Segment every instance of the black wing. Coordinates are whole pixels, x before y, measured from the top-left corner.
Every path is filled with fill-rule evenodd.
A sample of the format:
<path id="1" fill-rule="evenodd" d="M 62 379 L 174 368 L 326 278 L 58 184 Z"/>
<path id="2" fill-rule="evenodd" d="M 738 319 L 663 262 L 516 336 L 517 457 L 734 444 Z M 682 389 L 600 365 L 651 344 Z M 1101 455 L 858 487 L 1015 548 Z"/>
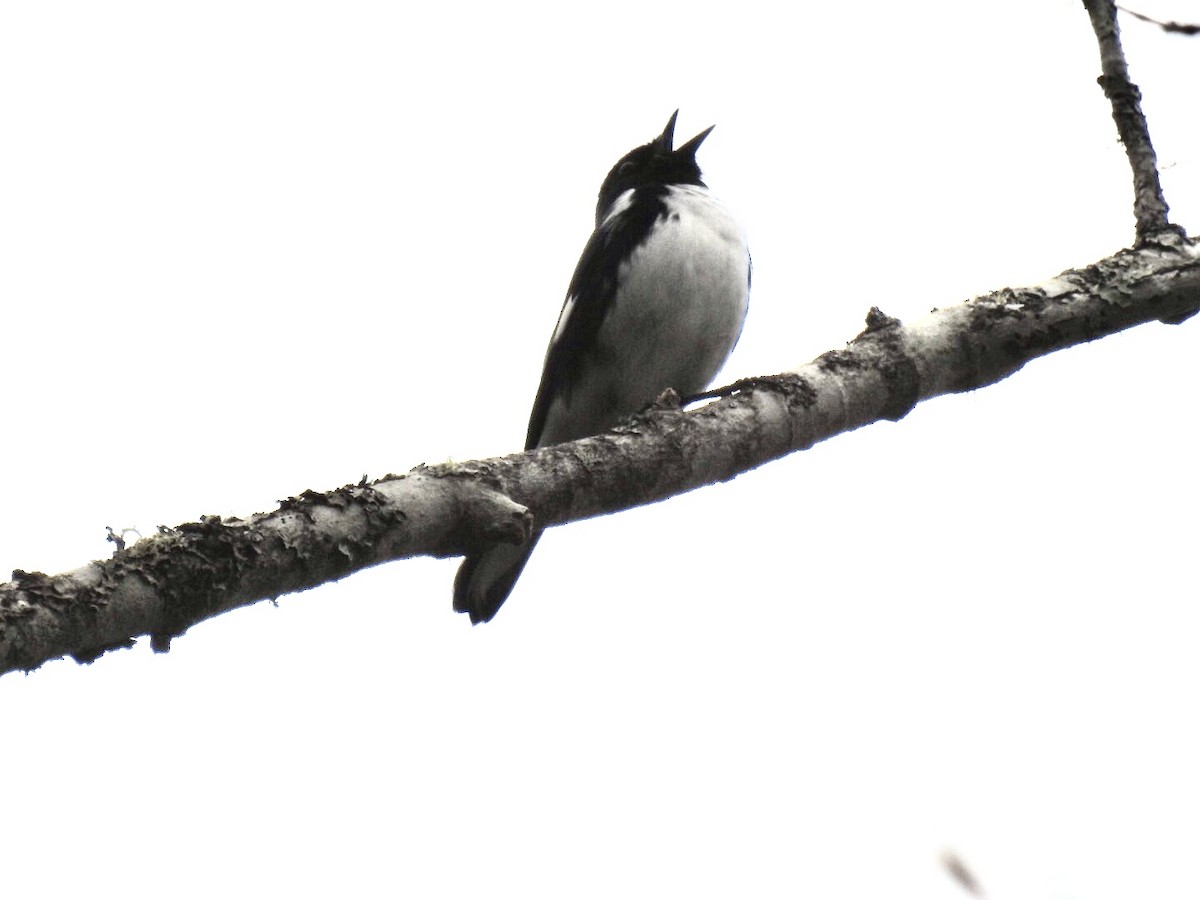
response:
<path id="1" fill-rule="evenodd" d="M 598 349 L 597 340 L 604 319 L 612 308 L 617 289 L 621 266 L 645 240 L 654 223 L 668 211 L 662 199 L 665 189 L 637 188 L 626 208 L 608 217 L 591 235 L 573 273 L 555 335 L 548 348 L 541 380 L 534 403 L 527 432 L 526 450 L 537 447 L 544 432 L 548 413 L 554 399 L 560 395 L 569 395 L 582 367 L 591 363 L 604 364 L 595 358 Z"/>

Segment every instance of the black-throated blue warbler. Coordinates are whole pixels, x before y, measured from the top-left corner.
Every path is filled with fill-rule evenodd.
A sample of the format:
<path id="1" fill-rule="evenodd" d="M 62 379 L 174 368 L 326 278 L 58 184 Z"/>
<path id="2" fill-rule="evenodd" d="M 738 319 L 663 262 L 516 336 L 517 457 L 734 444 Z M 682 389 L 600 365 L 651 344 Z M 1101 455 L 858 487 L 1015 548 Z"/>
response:
<path id="1" fill-rule="evenodd" d="M 673 150 L 676 110 L 659 136 L 621 157 L 600 186 L 595 228 L 576 266 L 548 349 L 527 432 L 526 450 L 602 433 L 642 409 L 670 387 L 684 396 L 702 391 L 726 362 L 740 335 L 748 305 L 751 264 L 744 234 L 728 210 L 708 193 L 694 155 L 714 125 Z M 542 533 L 537 529 L 526 544 L 493 544 L 470 553 L 461 565 L 454 584 L 454 610 L 468 613 L 473 623 L 489 621 L 505 601 Z"/>

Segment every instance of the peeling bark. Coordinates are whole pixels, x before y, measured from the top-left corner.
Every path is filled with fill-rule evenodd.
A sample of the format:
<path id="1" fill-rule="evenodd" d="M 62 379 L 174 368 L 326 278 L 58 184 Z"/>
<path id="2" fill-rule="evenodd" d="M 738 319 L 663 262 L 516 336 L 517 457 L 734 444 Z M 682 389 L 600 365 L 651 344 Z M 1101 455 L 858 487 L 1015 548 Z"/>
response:
<path id="1" fill-rule="evenodd" d="M 1200 245 L 1170 223 L 1138 90 L 1129 79 L 1111 0 L 1084 0 L 1100 47 L 1103 86 L 1133 171 L 1136 247 L 1029 289 L 1005 289 L 938 311 L 908 326 L 872 308 L 866 330 L 843 349 L 830 351 L 795 372 L 743 381 L 698 397 L 715 401 L 686 412 L 672 394 L 619 428 L 600 436 L 494 459 L 431 467 L 321 493 L 309 491 L 248 519 L 204 517 L 126 547 L 118 537 L 114 557 L 56 576 L 18 570 L 0 590 L 0 673 L 33 669 L 64 654 L 86 663 L 147 633 L 160 652 L 194 624 L 237 607 L 320 585 L 382 562 L 421 555 L 452 556 L 497 541 L 521 542 L 531 531 L 642 505 L 731 478 L 772 460 L 879 420 L 899 421 L 921 400 L 983 387 L 1010 376 L 1031 359 L 1151 321 L 1179 324 L 1200 310 Z"/>
<path id="2" fill-rule="evenodd" d="M 1031 359 L 1154 320 L 1180 320 L 1200 310 L 1200 245 L 1168 229 L 1151 242 L 1025 290 L 1005 289 L 944 309 L 906 326 L 873 308 L 866 330 L 842 349 L 828 352 L 794 372 L 743 381 L 703 396 L 714 401 L 688 411 L 671 395 L 609 434 L 510 456 L 416 469 L 404 474 L 291 498 L 271 512 L 240 518 L 204 517 L 118 549 L 112 557 L 57 576 L 18 571 L 0 590 L 0 672 L 31 669 L 65 654 L 85 663 L 148 634 L 157 651 L 198 622 L 235 608 L 326 583 L 379 563 L 415 556 L 453 557 L 480 543 L 521 540 L 529 531 L 634 507 L 728 479 L 773 460 L 879 420 L 899 421 L 921 400 L 993 384 L 1017 371 Z"/>

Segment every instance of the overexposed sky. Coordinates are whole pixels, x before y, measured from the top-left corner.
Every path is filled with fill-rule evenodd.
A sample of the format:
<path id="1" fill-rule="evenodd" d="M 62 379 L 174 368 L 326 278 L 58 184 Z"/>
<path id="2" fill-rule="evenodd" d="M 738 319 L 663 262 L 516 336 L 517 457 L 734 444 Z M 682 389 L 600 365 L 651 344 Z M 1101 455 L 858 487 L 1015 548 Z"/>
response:
<path id="1" fill-rule="evenodd" d="M 710 490 L 549 533 L 498 619 L 475 629 L 449 609 L 455 560 L 409 560 L 202 624 L 157 657 L 144 643 L 84 667 L 62 661 L 0 680 L 4 793 L 0 803 L 0 862 L 5 896 L 54 899 L 104 887 L 125 896 L 964 898 L 938 862 L 952 848 L 998 899 L 1195 897 L 1200 820 L 1196 561 L 1199 325 L 1151 326 L 1035 362 L 999 386 L 922 405 L 901 423 L 874 425 Z M 677 106 L 681 139 L 717 123 L 698 157 L 709 184 L 743 219 L 756 265 L 749 321 L 723 379 L 784 371 L 854 337 L 871 305 L 906 320 L 993 288 L 1029 285 L 1104 257 L 1132 241 L 1130 174 L 1101 91 L 1096 43 L 1077 0 L 833 4 L 320 4 L 12 3 L 0 10 L 0 292 L 7 326 L 0 366 L 7 404 L 0 568 L 58 572 L 110 553 L 104 526 L 150 531 L 210 514 L 248 515 L 287 496 L 431 463 L 518 450 L 549 337 L 607 170 L 622 153 L 656 135 Z M 1154 137 L 1174 222 L 1200 230 L 1200 137 L 1195 116 L 1200 43 L 1125 20 L 1124 41 Z M 1146 0 L 1137 8 L 1164 18 L 1200 19 L 1195 3 Z"/>

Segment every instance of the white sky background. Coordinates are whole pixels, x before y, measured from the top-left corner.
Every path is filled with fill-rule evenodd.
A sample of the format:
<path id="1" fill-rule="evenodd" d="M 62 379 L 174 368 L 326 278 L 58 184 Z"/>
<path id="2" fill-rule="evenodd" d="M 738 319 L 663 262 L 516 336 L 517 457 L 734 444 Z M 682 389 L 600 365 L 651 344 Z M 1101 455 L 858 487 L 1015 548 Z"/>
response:
<path id="1" fill-rule="evenodd" d="M 455 560 L 408 560 L 198 626 L 157 657 L 146 647 L 0 679 L 0 864 L 6 897 L 65 897 L 102 888 L 125 896 L 964 898 L 937 861 L 947 847 L 962 853 L 995 898 L 1196 897 L 1200 796 L 1196 579 L 1198 323 L 1177 328 L 1155 325 L 1036 362 L 998 387 L 922 405 L 900 424 L 877 424 L 713 489 L 549 534 L 496 622 L 476 629 L 449 610 Z M 140 528 L 267 509 L 279 498 L 416 466 L 518 450 L 550 333 L 608 167 L 680 109 L 681 139 L 717 122 L 699 157 L 710 186 L 742 216 L 756 261 L 750 320 L 723 379 L 784 371 L 854 337 L 870 305 L 907 320 L 990 289 L 1030 285 L 1131 242 L 1130 175 L 1101 91 L 1096 43 L 1077 0 L 782 5 L 777 3 L 591 5 L 239 3 L 21 3 L 0 10 L 0 283 L 6 338 L 0 368 L 7 406 L 0 567 L 58 572 L 108 554 L 104 526 Z M 1199 43 L 1125 19 L 1125 44 L 1152 128 L 1174 221 L 1200 230 Z M 1143 1 L 1144 12 L 1196 20 L 1197 4 Z"/>

